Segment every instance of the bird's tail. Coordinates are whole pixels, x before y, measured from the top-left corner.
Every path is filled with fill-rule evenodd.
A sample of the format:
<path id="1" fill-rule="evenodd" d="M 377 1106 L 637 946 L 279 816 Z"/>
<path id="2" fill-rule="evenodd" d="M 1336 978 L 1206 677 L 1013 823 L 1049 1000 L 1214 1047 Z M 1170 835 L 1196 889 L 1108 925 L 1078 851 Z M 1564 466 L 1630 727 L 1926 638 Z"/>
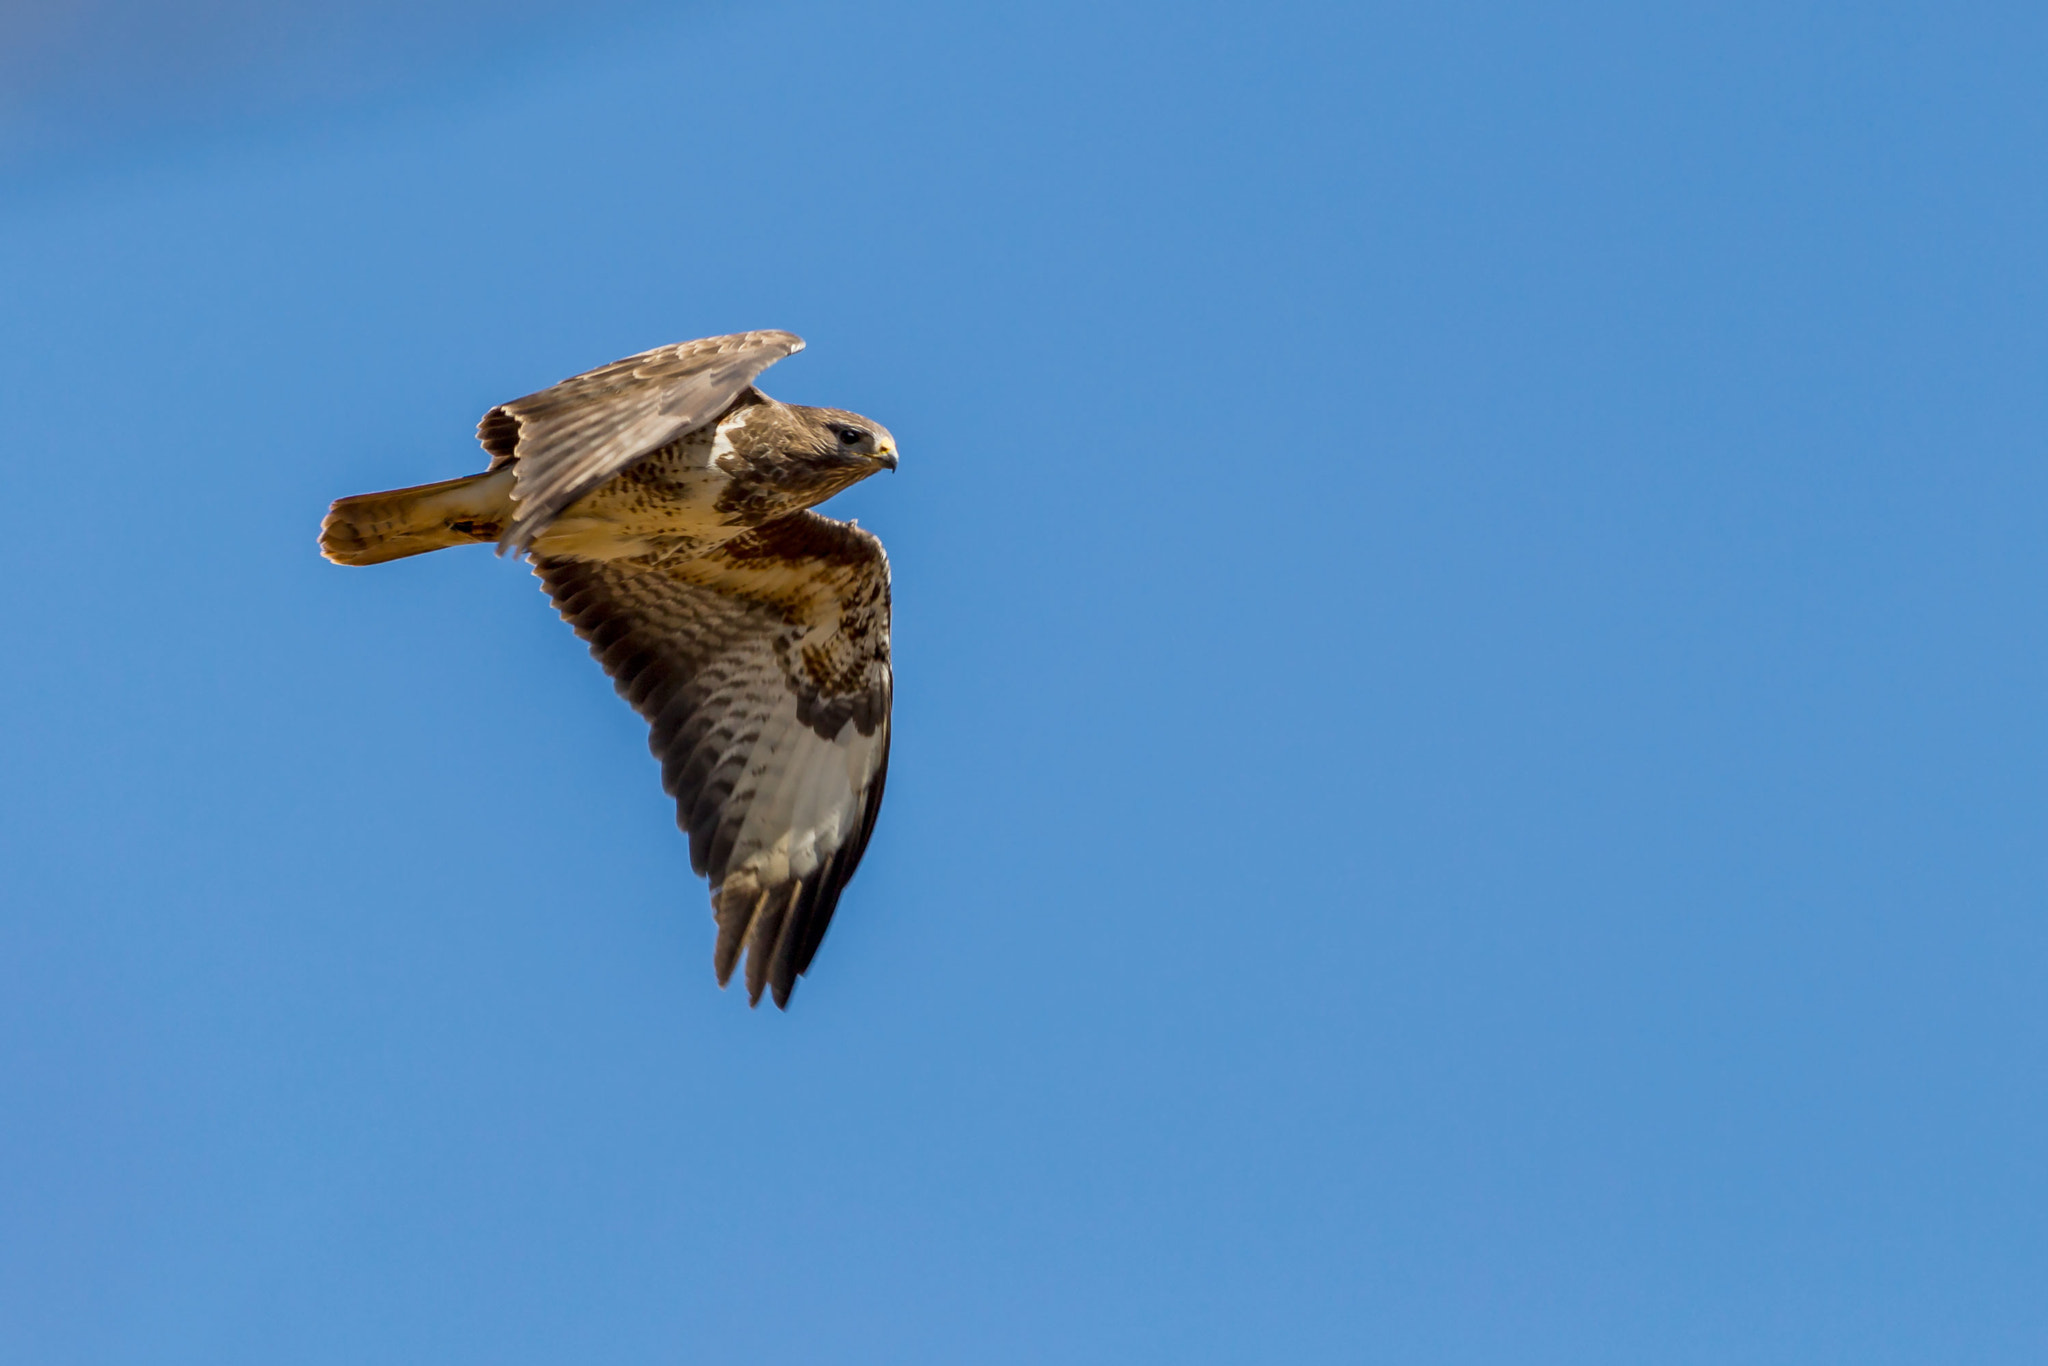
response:
<path id="1" fill-rule="evenodd" d="M 512 512 L 511 495 L 513 471 L 505 469 L 417 487 L 346 497 L 335 500 L 322 524 L 319 543 L 326 558 L 341 565 L 369 565 L 458 545 L 498 541 Z"/>

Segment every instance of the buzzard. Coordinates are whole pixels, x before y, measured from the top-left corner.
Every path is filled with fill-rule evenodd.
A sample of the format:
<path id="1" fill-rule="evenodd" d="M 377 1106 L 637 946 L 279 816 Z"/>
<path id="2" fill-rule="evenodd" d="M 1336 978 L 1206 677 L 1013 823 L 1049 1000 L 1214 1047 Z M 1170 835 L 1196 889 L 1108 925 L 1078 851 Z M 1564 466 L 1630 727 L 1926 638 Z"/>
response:
<path id="1" fill-rule="evenodd" d="M 487 411 L 476 430 L 490 466 L 466 478 L 336 500 L 321 526 L 320 549 L 334 563 L 362 566 L 474 542 L 529 558 L 553 603 L 644 720 L 696 872 L 707 877 L 717 929 L 714 970 L 723 987 L 744 952 L 750 1004 L 767 988 L 780 1008 L 811 962 L 876 823 L 889 757 L 891 694 L 889 564 L 876 536 L 808 509 L 879 470 L 897 468 L 896 444 L 886 428 L 853 412 L 778 403 L 753 386 L 758 375 L 805 344 L 788 331 L 757 331 L 668 345 L 617 361 Z"/>

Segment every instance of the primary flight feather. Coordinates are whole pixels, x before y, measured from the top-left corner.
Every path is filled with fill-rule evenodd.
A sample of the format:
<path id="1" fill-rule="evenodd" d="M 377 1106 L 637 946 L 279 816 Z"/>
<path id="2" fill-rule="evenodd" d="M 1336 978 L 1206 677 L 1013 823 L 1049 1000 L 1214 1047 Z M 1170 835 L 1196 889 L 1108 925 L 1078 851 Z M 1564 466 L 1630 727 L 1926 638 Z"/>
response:
<path id="1" fill-rule="evenodd" d="M 750 1003 L 767 990 L 781 1007 L 812 959 L 873 829 L 887 773 L 891 702 L 889 568 L 880 541 L 865 531 L 808 509 L 898 460 L 889 431 L 857 413 L 777 403 L 752 385 L 763 370 L 805 345 L 789 332 L 757 331 L 669 345 L 615 362 L 489 410 L 477 427 L 490 467 L 463 479 L 336 500 L 321 527 L 321 551 L 336 564 L 367 565 L 462 544 L 496 543 L 501 551 L 528 555 L 553 602 L 644 719 L 696 871 L 707 877 L 718 930 L 713 968 L 724 986 L 743 955 Z"/>

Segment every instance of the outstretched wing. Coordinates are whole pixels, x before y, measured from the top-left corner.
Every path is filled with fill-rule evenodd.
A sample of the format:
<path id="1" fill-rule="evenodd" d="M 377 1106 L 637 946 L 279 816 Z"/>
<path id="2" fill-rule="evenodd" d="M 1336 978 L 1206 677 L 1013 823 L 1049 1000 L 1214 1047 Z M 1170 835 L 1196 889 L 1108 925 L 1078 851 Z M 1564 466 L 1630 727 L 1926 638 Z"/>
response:
<path id="1" fill-rule="evenodd" d="M 652 729 L 650 743 L 690 843 L 693 868 L 708 877 L 718 930 L 714 967 L 724 986 L 744 948 L 750 1002 L 768 985 L 779 1007 L 811 963 L 842 891 L 862 857 L 880 805 L 888 760 L 891 696 L 888 564 L 878 539 L 852 525 L 804 511 L 759 526 L 706 557 L 665 567 L 541 558 L 535 567 L 557 607 Z"/>
<path id="2" fill-rule="evenodd" d="M 494 457 L 493 468 L 515 460 L 514 513 L 500 546 L 517 555 L 562 510 L 636 458 L 712 421 L 771 364 L 804 348 L 803 340 L 784 331 L 755 331 L 678 343 L 625 358 L 492 409 L 478 424 L 478 439 Z"/>

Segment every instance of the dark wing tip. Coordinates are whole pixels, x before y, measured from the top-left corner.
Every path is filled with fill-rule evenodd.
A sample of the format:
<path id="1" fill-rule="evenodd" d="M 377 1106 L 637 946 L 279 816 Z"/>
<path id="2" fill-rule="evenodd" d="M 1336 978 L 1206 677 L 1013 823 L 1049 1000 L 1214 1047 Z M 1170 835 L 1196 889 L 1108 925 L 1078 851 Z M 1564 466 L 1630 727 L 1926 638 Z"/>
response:
<path id="1" fill-rule="evenodd" d="M 737 883 L 730 894 L 722 887 L 711 899 L 718 930 L 714 954 L 714 971 L 721 989 L 727 986 L 744 956 L 744 976 L 750 1007 L 757 1006 L 766 993 L 778 1008 L 786 1010 L 797 981 L 806 973 L 828 926 L 840 894 L 858 858 L 849 858 L 850 849 L 842 849 L 827 863 L 803 878 L 758 890 L 748 897 L 751 883 Z"/>
<path id="2" fill-rule="evenodd" d="M 511 459 L 515 453 L 520 433 L 520 419 L 501 404 L 489 410 L 479 422 L 476 431 L 476 437 L 480 444 L 493 458 L 494 465 Z"/>

